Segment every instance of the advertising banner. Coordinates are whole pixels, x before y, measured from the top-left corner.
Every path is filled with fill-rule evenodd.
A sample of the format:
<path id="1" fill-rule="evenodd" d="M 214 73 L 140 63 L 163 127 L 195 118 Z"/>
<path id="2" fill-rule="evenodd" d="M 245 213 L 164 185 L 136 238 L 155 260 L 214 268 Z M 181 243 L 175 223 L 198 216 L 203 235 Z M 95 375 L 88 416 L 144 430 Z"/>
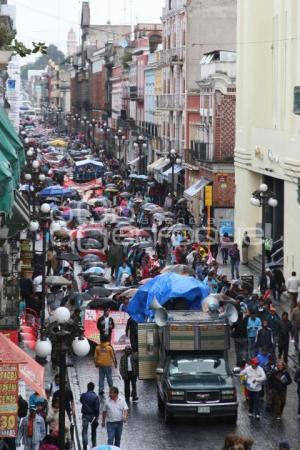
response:
<path id="1" fill-rule="evenodd" d="M 16 437 L 17 433 L 17 424 L 18 402 L 18 364 L 12 364 L 1 362 L 0 365 L 0 438 L 8 437 L 9 438 Z"/>
<path id="2" fill-rule="evenodd" d="M 115 324 L 115 328 L 112 333 L 111 343 L 115 350 L 118 351 L 124 350 L 125 346 L 130 344 L 129 340 L 125 334 L 126 325 L 129 315 L 125 312 L 115 311 L 111 311 L 109 316 L 113 318 Z M 87 309 L 85 312 L 84 326 L 85 330 L 85 337 L 98 345 L 100 342 L 99 331 L 97 328 L 97 321 L 103 314 L 103 310 L 91 310 Z"/>

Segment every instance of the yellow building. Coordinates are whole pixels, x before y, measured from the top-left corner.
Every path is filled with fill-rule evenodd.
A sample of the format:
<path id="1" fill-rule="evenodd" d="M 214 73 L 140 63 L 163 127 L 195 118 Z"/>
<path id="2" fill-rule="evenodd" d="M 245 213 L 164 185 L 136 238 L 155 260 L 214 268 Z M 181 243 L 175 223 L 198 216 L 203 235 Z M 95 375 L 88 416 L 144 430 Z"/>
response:
<path id="1" fill-rule="evenodd" d="M 283 235 L 284 265 L 286 276 L 294 269 L 300 276 L 300 200 L 299 195 L 300 175 L 300 96 L 296 88 L 300 86 L 300 0 L 238 0 L 238 33 L 237 102 L 236 145 L 235 156 L 236 180 L 236 210 L 235 217 L 236 237 L 241 243 L 243 231 L 249 230 L 252 244 L 251 251 L 252 255 L 260 253 L 260 239 L 256 238 L 261 218 L 262 209 L 253 207 L 249 201 L 251 195 L 262 183 L 266 183 L 276 196 L 278 203 L 277 208 L 266 208 L 266 236 L 270 236 L 277 244 L 277 249 L 281 246 L 279 240 Z"/>

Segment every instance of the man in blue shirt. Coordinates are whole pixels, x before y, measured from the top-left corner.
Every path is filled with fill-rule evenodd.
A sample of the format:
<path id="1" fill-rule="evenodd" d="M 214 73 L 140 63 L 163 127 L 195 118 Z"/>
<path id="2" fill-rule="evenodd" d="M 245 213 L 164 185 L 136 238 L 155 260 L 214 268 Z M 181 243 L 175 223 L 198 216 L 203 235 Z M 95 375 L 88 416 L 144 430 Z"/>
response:
<path id="1" fill-rule="evenodd" d="M 82 436 L 83 450 L 87 450 L 88 440 L 88 427 L 91 423 L 91 430 L 92 446 L 95 447 L 96 445 L 96 430 L 98 426 L 98 419 L 100 411 L 100 403 L 98 395 L 94 392 L 95 386 L 93 382 L 89 382 L 87 386 L 87 392 L 82 394 L 80 398 L 80 401 L 82 405 Z"/>
<path id="2" fill-rule="evenodd" d="M 249 359 L 254 357 L 255 355 L 255 343 L 258 330 L 261 326 L 261 321 L 256 315 L 255 311 L 251 311 L 250 314 L 247 324 L 247 328 L 248 348 L 248 355 Z"/>

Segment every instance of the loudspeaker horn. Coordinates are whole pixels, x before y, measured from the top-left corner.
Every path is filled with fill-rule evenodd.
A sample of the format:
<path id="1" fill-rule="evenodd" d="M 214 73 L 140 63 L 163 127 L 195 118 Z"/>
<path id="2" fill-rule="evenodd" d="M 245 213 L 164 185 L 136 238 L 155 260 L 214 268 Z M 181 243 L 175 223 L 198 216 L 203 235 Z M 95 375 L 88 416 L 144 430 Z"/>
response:
<path id="1" fill-rule="evenodd" d="M 166 325 L 168 321 L 168 313 L 166 309 L 162 307 L 162 306 L 155 297 L 153 299 L 150 305 L 149 304 L 149 308 L 155 310 L 154 320 L 157 325 L 157 326 L 162 327 Z"/>
<path id="2" fill-rule="evenodd" d="M 230 304 L 227 304 L 223 313 L 219 314 L 219 318 L 226 318 L 228 321 L 230 325 L 234 323 L 238 320 L 238 313 L 236 307 L 232 304 L 228 303 Z"/>
<path id="3" fill-rule="evenodd" d="M 207 296 L 202 302 L 202 311 L 208 313 L 217 313 L 220 305 L 220 303 L 218 299 L 212 295 Z"/>

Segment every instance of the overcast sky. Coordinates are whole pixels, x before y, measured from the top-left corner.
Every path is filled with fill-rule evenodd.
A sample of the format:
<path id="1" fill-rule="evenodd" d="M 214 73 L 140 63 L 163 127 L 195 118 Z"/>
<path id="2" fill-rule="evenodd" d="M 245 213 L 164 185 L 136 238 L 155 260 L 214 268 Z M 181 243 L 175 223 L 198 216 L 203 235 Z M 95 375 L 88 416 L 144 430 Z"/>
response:
<path id="1" fill-rule="evenodd" d="M 53 43 L 65 52 L 66 46 L 67 33 L 72 26 L 79 36 L 79 28 L 82 2 L 78 0 L 8 0 L 8 4 L 13 4 L 17 6 L 17 37 L 28 45 L 33 41 L 41 41 L 47 44 Z M 161 13 L 165 0 L 90 0 L 91 16 L 91 24 L 105 24 L 109 18 L 113 24 L 126 23 L 131 23 L 131 15 L 134 23 L 137 21 L 152 22 L 160 21 Z"/>

